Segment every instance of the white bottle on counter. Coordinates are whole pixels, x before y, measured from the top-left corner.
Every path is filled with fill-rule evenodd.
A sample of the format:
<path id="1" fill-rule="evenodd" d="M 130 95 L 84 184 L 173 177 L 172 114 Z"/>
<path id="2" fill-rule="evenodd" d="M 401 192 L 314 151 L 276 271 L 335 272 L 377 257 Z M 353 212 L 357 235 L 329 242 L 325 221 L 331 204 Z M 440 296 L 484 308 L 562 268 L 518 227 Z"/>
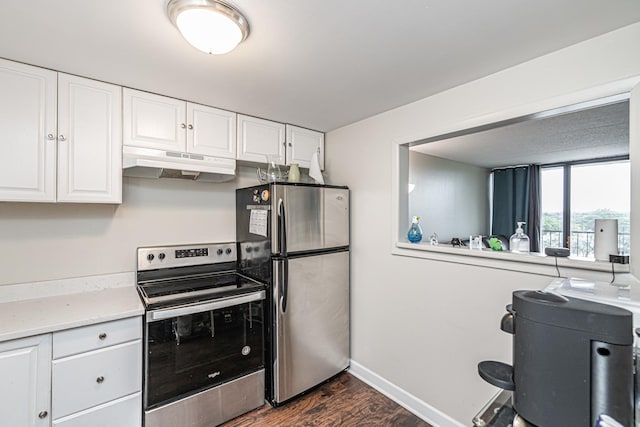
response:
<path id="1" fill-rule="evenodd" d="M 523 231 L 522 225 L 526 222 L 517 222 L 518 226 L 514 233 L 510 239 L 510 251 L 516 253 L 530 253 L 530 239 Z"/>

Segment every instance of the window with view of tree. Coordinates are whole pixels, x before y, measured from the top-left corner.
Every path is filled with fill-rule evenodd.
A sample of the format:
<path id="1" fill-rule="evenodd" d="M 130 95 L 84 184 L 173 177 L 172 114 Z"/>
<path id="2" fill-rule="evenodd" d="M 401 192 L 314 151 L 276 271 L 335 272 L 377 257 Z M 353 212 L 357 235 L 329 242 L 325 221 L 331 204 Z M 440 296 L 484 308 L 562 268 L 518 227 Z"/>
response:
<path id="1" fill-rule="evenodd" d="M 618 245 L 620 253 L 629 254 L 630 208 L 630 171 L 628 159 L 616 160 L 610 159 L 605 161 L 598 161 L 560 164 L 541 168 L 542 234 L 542 247 L 569 247 L 572 256 L 594 258 L 594 219 L 618 219 Z"/>

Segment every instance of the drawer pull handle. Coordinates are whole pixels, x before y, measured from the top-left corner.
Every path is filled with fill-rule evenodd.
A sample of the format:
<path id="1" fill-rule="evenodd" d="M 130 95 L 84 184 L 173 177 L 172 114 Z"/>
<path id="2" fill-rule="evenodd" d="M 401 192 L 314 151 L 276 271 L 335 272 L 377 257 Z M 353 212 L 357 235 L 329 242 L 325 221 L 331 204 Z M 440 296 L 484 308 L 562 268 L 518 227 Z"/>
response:
<path id="1" fill-rule="evenodd" d="M 46 418 L 48 416 L 48 412 L 45 410 L 46 411 L 41 411 L 38 415 L 39 418 L 42 419 Z"/>
<path id="2" fill-rule="evenodd" d="M 99 376 L 98 378 L 97 376 L 96 382 L 98 383 L 102 383 L 104 382 L 104 378 L 103 376 Z"/>
<path id="3" fill-rule="evenodd" d="M 101 340 L 105 340 L 107 338 L 107 334 L 105 333 L 100 333 L 99 335 L 99 339 Z"/>

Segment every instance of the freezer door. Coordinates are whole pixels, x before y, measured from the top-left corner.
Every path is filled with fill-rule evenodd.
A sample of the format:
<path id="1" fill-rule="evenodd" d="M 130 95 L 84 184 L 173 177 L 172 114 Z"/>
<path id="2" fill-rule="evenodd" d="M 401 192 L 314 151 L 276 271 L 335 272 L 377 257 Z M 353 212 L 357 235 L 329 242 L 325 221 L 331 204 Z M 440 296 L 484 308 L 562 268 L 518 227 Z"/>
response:
<path id="1" fill-rule="evenodd" d="M 273 375 L 273 399 L 275 404 L 283 402 L 328 379 L 349 366 L 349 251 L 343 251 L 312 256 L 298 257 L 275 261 L 274 271 L 278 272 L 273 301 L 275 324 L 275 355 Z"/>
<path id="2" fill-rule="evenodd" d="M 304 251 L 310 251 L 349 246 L 349 189 L 314 186 L 303 186 L 273 185 L 274 193 L 272 201 L 272 229 L 279 231 L 273 233 L 272 251 L 276 254 L 292 253 Z M 281 245 L 284 238 L 285 244 Z"/>

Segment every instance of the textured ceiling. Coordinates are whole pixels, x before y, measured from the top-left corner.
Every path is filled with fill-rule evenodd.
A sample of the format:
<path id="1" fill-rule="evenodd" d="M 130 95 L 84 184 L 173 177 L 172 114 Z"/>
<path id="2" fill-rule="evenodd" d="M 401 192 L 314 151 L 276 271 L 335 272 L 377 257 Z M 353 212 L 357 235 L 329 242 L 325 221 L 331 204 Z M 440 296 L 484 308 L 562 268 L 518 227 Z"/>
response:
<path id="1" fill-rule="evenodd" d="M 549 164 L 561 162 L 602 158 L 629 155 L 629 102 L 625 101 L 544 118 L 524 121 L 497 128 L 413 146 L 411 150 L 434 156 L 487 168 L 492 168 L 525 164 Z"/>
<path id="2" fill-rule="evenodd" d="M 455 1 L 448 0 L 404 0 L 397 2 L 374 0 L 235 0 L 231 1 L 246 15 L 251 27 L 250 37 L 234 51 L 222 56 L 206 55 L 188 46 L 166 16 L 166 0 L 28 0 L 1 0 L 0 5 L 0 57 L 24 62 L 283 122 L 327 131 L 419 99 L 621 27 L 640 21 L 640 0 L 539 0 L 535 2 L 516 0 Z"/>

